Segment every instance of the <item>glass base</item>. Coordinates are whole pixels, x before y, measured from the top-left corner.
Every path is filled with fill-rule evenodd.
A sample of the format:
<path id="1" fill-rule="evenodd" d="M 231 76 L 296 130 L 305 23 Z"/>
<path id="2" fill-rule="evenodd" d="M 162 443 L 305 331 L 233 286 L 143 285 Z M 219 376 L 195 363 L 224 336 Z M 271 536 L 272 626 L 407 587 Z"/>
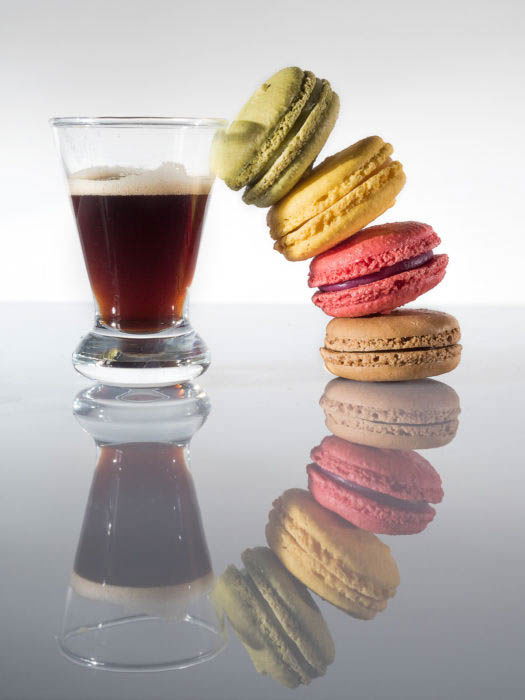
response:
<path id="1" fill-rule="evenodd" d="M 174 335 L 133 335 L 95 329 L 83 337 L 72 358 L 75 369 L 85 377 L 112 386 L 135 387 L 160 387 L 194 379 L 206 371 L 210 363 L 209 351 L 203 340 L 189 325 L 179 328 Z"/>

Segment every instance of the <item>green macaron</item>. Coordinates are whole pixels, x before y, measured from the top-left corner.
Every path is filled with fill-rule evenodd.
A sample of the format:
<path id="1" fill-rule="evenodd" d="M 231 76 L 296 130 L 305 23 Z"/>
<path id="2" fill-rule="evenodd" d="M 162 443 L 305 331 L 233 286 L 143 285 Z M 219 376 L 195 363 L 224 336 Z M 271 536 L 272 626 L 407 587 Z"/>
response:
<path id="1" fill-rule="evenodd" d="M 218 580 L 212 595 L 217 606 L 224 611 L 248 652 L 257 671 L 269 675 L 285 686 L 292 688 L 302 684 L 308 684 L 312 679 L 324 674 L 328 665 L 334 660 L 335 653 L 332 638 L 320 611 L 305 587 L 290 575 L 270 549 L 263 546 L 245 550 L 241 557 L 246 569 L 241 571 L 231 564 Z"/>
<path id="2" fill-rule="evenodd" d="M 328 81 L 316 78 L 314 74 L 296 67 L 288 67 L 279 71 L 258 88 L 241 110 L 228 129 L 218 134 L 212 149 L 212 169 L 232 189 L 247 188 L 243 196 L 244 202 L 262 207 L 269 206 L 279 200 L 293 187 L 309 168 L 322 148 L 336 121 L 339 109 L 339 100 Z"/>

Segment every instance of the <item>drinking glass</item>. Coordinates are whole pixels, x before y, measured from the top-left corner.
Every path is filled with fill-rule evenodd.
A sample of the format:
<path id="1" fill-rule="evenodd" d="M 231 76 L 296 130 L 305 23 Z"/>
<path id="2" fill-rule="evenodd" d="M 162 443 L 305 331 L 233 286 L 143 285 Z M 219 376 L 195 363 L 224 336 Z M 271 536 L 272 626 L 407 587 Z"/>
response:
<path id="1" fill-rule="evenodd" d="M 104 117 L 100 118 L 56 118 L 51 120 L 66 176 L 85 262 L 95 302 L 95 321 L 93 329 L 83 338 L 73 354 L 73 366 L 86 377 L 111 385 L 135 387 L 148 386 L 165 386 L 195 378 L 207 369 L 210 361 L 207 346 L 191 326 L 188 314 L 188 291 L 193 279 L 209 195 L 213 180 L 209 159 L 211 144 L 217 132 L 226 126 L 223 119 Z"/>

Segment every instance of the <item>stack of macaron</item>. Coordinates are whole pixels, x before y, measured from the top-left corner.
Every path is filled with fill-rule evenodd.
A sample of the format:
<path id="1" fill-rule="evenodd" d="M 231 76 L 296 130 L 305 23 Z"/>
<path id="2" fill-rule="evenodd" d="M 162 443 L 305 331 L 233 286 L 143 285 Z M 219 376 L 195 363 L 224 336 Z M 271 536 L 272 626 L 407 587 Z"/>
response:
<path id="1" fill-rule="evenodd" d="M 436 515 L 433 506 L 444 498 L 441 479 L 434 467 L 414 449 L 444 446 L 454 438 L 458 427 L 459 399 L 454 389 L 431 378 L 397 384 L 350 382 L 337 378 L 327 384 L 320 401 L 330 433 L 311 452 L 312 463 L 307 466 L 308 489 L 290 488 L 273 502 L 265 529 L 268 547 L 256 547 L 242 552 L 243 570 L 228 566 L 217 582 L 212 595 L 216 606 L 225 613 L 258 671 L 293 689 L 323 675 L 335 657 L 334 643 L 325 621 L 310 591 L 357 620 L 370 620 L 386 609 L 389 600 L 395 595 L 400 582 L 399 570 L 388 546 L 376 534 L 407 535 L 422 532 Z"/>
<path id="2" fill-rule="evenodd" d="M 311 595 L 311 591 L 349 615 L 360 620 L 370 620 L 386 608 L 388 600 L 394 596 L 399 583 L 399 572 L 389 548 L 372 533 L 355 527 L 317 503 L 308 491 L 301 489 L 289 489 L 274 501 L 266 528 L 266 536 L 269 547 L 256 547 L 245 550 L 241 555 L 244 568 L 229 565 L 215 583 L 212 598 L 219 613 L 225 615 L 248 653 L 256 670 L 291 688 L 309 684 L 314 679 L 324 675 L 335 658 L 334 642 L 319 608 Z"/>
<path id="3" fill-rule="evenodd" d="M 377 383 L 373 385 L 336 379 L 329 382 L 320 400 L 331 435 L 326 437 L 311 452 L 312 463 L 307 467 L 309 489 L 317 502 L 354 525 L 372 532 L 392 535 L 415 534 L 425 529 L 435 516 L 434 504 L 440 503 L 443 497 L 441 478 L 432 465 L 413 448 L 441 447 L 451 441 L 456 433 L 460 408 L 457 393 L 443 383 L 428 379 L 395 384 Z"/>
<path id="4" fill-rule="evenodd" d="M 312 301 L 328 315 L 336 318 L 327 325 L 325 346 L 320 350 L 328 370 L 338 376 L 365 381 L 398 381 L 433 376 L 453 370 L 460 361 L 459 323 L 450 315 L 426 310 L 394 311 L 436 286 L 444 277 L 449 257 L 433 253 L 441 240 L 430 225 L 413 221 L 389 223 L 365 228 L 393 205 L 406 180 L 401 163 L 392 159 L 393 147 L 378 136 L 369 136 L 311 167 L 336 122 L 340 101 L 328 82 L 296 67 L 281 69 L 257 89 L 228 128 L 219 134 L 212 150 L 212 168 L 233 189 L 245 188 L 243 198 L 246 203 L 271 207 L 266 218 L 276 250 L 289 261 L 311 260 L 308 285 L 315 290 Z"/>

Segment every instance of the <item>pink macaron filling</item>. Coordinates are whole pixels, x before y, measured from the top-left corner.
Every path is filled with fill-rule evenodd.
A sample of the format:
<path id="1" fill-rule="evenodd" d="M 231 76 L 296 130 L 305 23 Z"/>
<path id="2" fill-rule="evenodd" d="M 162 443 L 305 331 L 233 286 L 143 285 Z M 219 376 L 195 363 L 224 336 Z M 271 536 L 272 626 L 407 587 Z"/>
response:
<path id="1" fill-rule="evenodd" d="M 378 281 L 397 274 L 418 268 L 431 260 L 434 255 L 432 250 L 430 250 L 405 260 L 400 261 L 392 265 L 386 267 L 374 273 L 358 277 L 338 283 L 319 286 L 319 292 L 331 292 L 354 288 L 363 285 Z"/>
<path id="2" fill-rule="evenodd" d="M 387 494 L 381 493 L 369 488 L 362 486 L 355 482 L 346 479 L 325 469 L 314 463 L 309 466 L 323 475 L 335 482 L 364 496 L 373 500 L 379 504 L 412 512 L 420 513 L 426 512 L 431 508 L 426 501 L 416 501 L 404 500 L 396 498 Z"/>

